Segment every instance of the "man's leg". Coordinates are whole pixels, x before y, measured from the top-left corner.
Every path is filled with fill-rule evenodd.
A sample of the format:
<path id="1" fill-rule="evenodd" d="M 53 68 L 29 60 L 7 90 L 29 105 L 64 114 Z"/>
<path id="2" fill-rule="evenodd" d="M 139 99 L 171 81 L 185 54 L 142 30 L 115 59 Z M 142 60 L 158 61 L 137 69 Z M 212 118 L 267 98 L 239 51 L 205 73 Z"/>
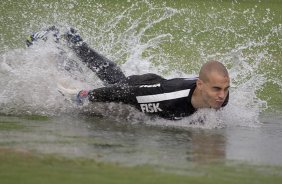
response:
<path id="1" fill-rule="evenodd" d="M 110 84 L 125 83 L 127 79 L 117 64 L 104 57 L 91 48 L 85 43 L 72 27 L 68 32 L 63 34 L 62 37 L 66 39 L 69 43 L 71 47 L 82 61 L 82 62 L 86 63 L 89 68 L 96 73 L 99 78 L 106 84 Z M 29 47 L 36 41 L 41 40 L 48 40 L 48 35 L 52 34 L 56 42 L 60 41 L 61 37 L 59 33 L 59 29 L 52 25 L 51 27 L 28 36 L 25 44 Z"/>
<path id="2" fill-rule="evenodd" d="M 138 75 L 134 75 L 128 76 L 126 81 L 128 85 L 132 86 L 137 85 L 152 85 L 157 84 L 164 80 L 166 80 L 166 79 L 156 74 L 150 73 L 146 73 L 148 74 Z"/>
<path id="3" fill-rule="evenodd" d="M 166 80 L 164 78 L 156 74 L 151 73 L 140 75 L 133 75 L 126 77 L 116 63 L 113 62 L 101 55 L 94 50 L 88 47 L 86 43 L 82 43 L 82 44 L 78 46 L 74 46 L 73 48 L 76 53 L 89 68 L 97 74 L 100 79 L 108 84 L 124 84 L 133 86 L 136 85 L 151 85 L 159 83 L 164 80 Z"/>
<path id="4" fill-rule="evenodd" d="M 103 56 L 97 52 L 93 49 L 89 47 L 86 43 L 82 41 L 81 37 L 78 35 L 74 29 L 72 29 L 67 33 L 65 35 L 66 39 L 70 42 L 72 50 L 73 49 L 74 50 L 78 57 L 82 59 L 82 62 L 86 63 L 89 68 L 96 73 L 99 78 L 104 82 L 107 84 L 109 84 L 126 83 L 127 78 L 125 76 L 122 71 L 117 64 Z"/>
<path id="5" fill-rule="evenodd" d="M 72 27 L 67 33 L 63 34 L 63 36 L 69 42 L 71 47 L 82 61 L 82 62 L 86 63 L 89 68 L 96 73 L 99 78 L 107 84 L 115 84 L 138 85 L 149 85 L 156 84 L 160 82 L 165 79 L 155 74 L 134 75 L 126 77 L 116 63 L 113 62 L 98 53 L 93 49 L 92 49 L 86 44 L 76 32 Z M 59 35 L 59 30 L 54 26 L 53 26 L 45 30 L 36 33 L 29 36 L 26 41 L 27 46 L 31 46 L 34 41 L 41 40 L 46 40 L 49 33 L 52 33 L 58 42 L 61 39 Z"/>

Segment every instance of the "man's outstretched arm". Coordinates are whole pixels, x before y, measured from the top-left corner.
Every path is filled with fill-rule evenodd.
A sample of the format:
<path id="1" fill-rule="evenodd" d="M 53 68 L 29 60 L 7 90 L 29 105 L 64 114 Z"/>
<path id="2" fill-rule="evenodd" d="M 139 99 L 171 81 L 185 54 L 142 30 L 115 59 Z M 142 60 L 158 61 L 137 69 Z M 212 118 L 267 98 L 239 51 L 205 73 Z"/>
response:
<path id="1" fill-rule="evenodd" d="M 136 105 L 137 103 L 136 96 L 135 98 L 136 91 L 138 87 L 121 85 L 113 85 L 115 86 L 105 87 L 104 87 L 88 91 L 83 90 L 79 92 L 79 94 L 77 96 L 77 101 L 80 102 L 84 102 L 82 101 L 86 98 L 88 98 L 89 101 L 94 102 L 121 102 L 127 104 Z"/>

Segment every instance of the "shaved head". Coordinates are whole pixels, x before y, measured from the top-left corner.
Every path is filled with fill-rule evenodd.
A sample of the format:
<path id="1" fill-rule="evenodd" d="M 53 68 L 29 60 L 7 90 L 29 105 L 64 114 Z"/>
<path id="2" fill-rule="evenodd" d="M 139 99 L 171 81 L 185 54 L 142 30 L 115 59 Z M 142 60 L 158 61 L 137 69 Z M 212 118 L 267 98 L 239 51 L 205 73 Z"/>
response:
<path id="1" fill-rule="evenodd" d="M 223 64 L 217 61 L 210 61 L 206 63 L 205 63 L 200 70 L 199 74 L 199 78 L 196 82 L 196 88 L 192 97 L 192 105 L 196 108 L 210 108 L 219 109 L 227 104 L 229 97 L 228 98 L 230 84 L 230 80 L 227 69 L 226 68 Z"/>
<path id="2" fill-rule="evenodd" d="M 215 73 L 219 74 L 224 77 L 229 77 L 228 72 L 225 66 L 221 63 L 217 61 L 213 60 L 204 64 L 201 68 L 199 74 L 199 79 L 203 81 L 203 82 L 207 82 L 209 81 L 209 77 L 211 73 Z"/>

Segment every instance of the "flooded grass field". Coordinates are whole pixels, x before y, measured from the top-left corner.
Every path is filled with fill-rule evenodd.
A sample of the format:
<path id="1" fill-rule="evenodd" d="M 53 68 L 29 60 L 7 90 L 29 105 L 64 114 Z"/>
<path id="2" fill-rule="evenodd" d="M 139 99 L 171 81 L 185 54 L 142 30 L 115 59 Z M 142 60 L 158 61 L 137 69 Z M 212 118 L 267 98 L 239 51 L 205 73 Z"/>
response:
<path id="1" fill-rule="evenodd" d="M 51 181 L 55 183 L 97 182 L 106 183 L 122 183 L 126 182 L 147 183 L 185 183 L 189 182 L 210 183 L 226 182 L 231 183 L 280 183 L 282 179 L 282 160 L 280 154 L 275 154 L 281 150 L 280 142 L 282 129 L 280 122 L 269 124 L 259 128 L 239 127 L 220 129 L 211 129 L 189 128 L 183 129 L 167 127 L 156 127 L 143 124 L 132 124 L 117 122 L 104 118 L 86 117 L 78 119 L 66 117 L 49 118 L 37 116 L 23 116 L 19 117 L 1 116 L 0 123 L 1 146 L 0 153 L 1 164 L 0 169 L 1 183 L 17 183 L 21 181 L 25 183 L 33 183 L 37 182 L 46 183 Z M 273 140 L 273 136 L 280 137 L 280 140 Z M 278 135 L 268 132 L 274 129 Z"/>

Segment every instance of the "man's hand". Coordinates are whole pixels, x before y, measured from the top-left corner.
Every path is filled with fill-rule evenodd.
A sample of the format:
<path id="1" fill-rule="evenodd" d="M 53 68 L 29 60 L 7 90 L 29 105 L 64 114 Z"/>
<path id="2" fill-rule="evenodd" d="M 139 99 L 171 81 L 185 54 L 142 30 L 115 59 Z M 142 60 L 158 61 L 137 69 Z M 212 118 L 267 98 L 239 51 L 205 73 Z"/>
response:
<path id="1" fill-rule="evenodd" d="M 76 102 L 78 105 L 82 105 L 88 98 L 89 91 L 85 90 L 81 90 L 77 95 L 76 98 Z"/>

